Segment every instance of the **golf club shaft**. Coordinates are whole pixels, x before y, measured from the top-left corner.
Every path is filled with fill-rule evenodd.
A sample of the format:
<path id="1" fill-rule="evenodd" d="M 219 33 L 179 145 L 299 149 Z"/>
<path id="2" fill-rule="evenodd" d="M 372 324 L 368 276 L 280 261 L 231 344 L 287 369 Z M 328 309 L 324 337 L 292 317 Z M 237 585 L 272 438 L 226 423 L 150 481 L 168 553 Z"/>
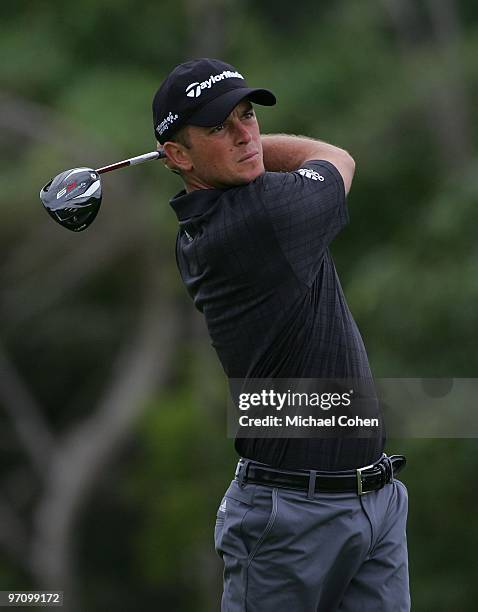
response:
<path id="1" fill-rule="evenodd" d="M 97 174 L 101 174 L 122 168 L 127 166 L 139 164 L 147 161 L 166 157 L 163 151 L 155 151 L 148 153 L 144 154 L 111 164 L 97 169 L 96 170 Z"/>

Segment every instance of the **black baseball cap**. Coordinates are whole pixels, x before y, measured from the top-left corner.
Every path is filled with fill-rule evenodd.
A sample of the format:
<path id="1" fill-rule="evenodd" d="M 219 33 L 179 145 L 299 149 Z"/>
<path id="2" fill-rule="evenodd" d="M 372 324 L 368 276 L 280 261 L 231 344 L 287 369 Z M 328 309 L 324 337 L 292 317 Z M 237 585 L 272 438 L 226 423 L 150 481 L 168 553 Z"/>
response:
<path id="1" fill-rule="evenodd" d="M 262 105 L 271 106 L 276 103 L 276 98 L 270 90 L 259 88 L 249 88 L 243 76 L 232 66 L 217 59 L 199 58 L 180 64 L 169 74 L 155 94 L 152 105 L 153 115 L 153 122 L 156 139 L 162 144 L 168 140 L 182 127 L 187 124 L 207 127 L 216 125 L 224 121 L 233 109 L 242 99 L 247 98 L 252 102 Z"/>

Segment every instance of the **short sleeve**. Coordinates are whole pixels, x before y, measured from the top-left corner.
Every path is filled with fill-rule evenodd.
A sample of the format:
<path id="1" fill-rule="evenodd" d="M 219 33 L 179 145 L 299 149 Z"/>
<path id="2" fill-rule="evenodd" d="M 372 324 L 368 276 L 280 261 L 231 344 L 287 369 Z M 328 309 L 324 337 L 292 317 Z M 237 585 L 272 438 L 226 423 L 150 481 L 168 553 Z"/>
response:
<path id="1" fill-rule="evenodd" d="M 299 280 L 310 286 L 318 273 L 325 251 L 335 237 L 348 221 L 348 216 L 343 179 L 334 165 L 324 160 L 305 162 L 303 166 L 294 172 L 267 172 L 256 182 L 259 194 L 283 253 Z"/>

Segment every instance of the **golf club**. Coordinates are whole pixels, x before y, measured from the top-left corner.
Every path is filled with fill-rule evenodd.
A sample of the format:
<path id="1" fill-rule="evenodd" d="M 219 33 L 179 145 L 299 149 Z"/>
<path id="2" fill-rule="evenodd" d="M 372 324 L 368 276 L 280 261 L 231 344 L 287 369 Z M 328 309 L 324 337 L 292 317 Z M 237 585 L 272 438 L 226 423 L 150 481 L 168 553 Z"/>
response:
<path id="1" fill-rule="evenodd" d="M 62 226 L 72 231 L 79 232 L 87 228 L 94 220 L 99 210 L 102 198 L 102 192 L 100 175 L 126 166 L 135 165 L 151 160 L 165 158 L 164 151 L 154 151 L 96 169 L 83 167 L 67 170 L 59 174 L 48 182 L 40 191 L 40 198 L 49 215 Z"/>

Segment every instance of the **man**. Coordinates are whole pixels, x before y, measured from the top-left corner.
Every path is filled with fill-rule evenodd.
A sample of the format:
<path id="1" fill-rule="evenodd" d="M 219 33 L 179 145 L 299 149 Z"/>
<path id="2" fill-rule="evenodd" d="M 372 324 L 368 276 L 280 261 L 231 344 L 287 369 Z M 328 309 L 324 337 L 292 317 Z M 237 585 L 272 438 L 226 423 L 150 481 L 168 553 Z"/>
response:
<path id="1" fill-rule="evenodd" d="M 167 155 L 167 167 L 181 175 L 186 188 L 170 201 L 179 221 L 176 254 L 180 274 L 197 308 L 204 314 L 213 345 L 229 379 L 372 379 L 365 348 L 342 292 L 328 246 L 348 220 L 345 198 L 351 186 L 356 164 L 345 150 L 310 138 L 282 135 L 261 136 L 252 103 L 270 106 L 277 102 L 270 90 L 249 88 L 241 74 L 233 67 L 217 60 L 203 58 L 178 65 L 163 83 L 152 101 L 156 139 Z M 383 455 L 384 435 L 379 428 L 373 436 L 318 438 L 236 438 L 235 445 L 241 457 L 235 476 L 218 509 L 215 533 L 216 550 L 224 561 L 223 611 L 273 612 L 390 612 L 410 609 L 406 536 L 407 494 L 404 485 L 393 478 L 406 461 L 403 457 Z"/>

